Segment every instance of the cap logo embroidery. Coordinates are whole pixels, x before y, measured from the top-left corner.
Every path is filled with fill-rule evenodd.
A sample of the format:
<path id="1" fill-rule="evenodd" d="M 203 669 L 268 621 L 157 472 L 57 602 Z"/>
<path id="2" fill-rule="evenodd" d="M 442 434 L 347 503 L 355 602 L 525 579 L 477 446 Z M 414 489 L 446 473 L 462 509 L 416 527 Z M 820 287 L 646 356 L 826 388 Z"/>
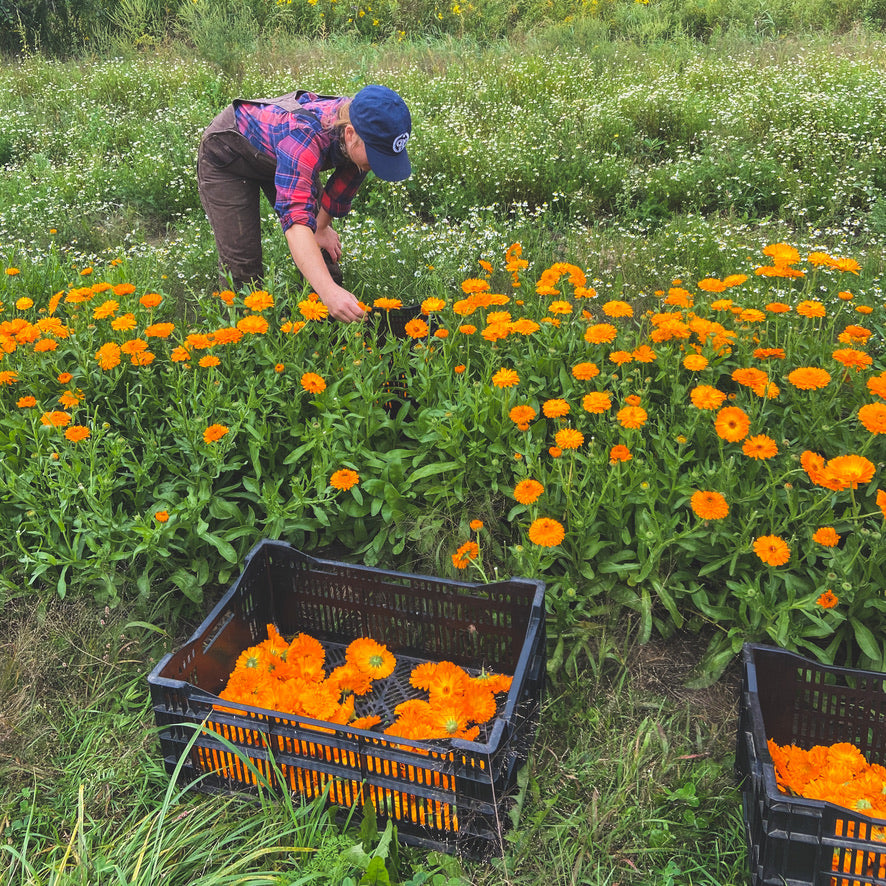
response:
<path id="1" fill-rule="evenodd" d="M 392 144 L 392 148 L 395 153 L 401 153 L 406 147 L 407 142 L 409 138 L 409 133 L 404 132 L 394 139 Z"/>

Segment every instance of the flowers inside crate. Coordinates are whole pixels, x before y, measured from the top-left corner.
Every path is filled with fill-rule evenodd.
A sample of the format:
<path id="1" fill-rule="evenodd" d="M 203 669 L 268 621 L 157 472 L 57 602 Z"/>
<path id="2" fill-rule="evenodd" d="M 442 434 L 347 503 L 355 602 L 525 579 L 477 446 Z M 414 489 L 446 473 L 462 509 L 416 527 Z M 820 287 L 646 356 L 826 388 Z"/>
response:
<path id="1" fill-rule="evenodd" d="M 260 779 L 273 787 L 310 797 L 325 794 L 331 803 L 360 809 L 369 800 L 380 818 L 392 819 L 403 841 L 475 857 L 501 854 L 520 767 L 525 763 L 537 726 L 544 670 L 544 584 L 520 578 L 484 585 L 399 573 L 311 557 L 283 543 L 265 541 L 250 552 L 243 573 L 186 645 L 160 662 L 148 678 L 167 771 L 205 791 L 253 790 Z"/>
<path id="2" fill-rule="evenodd" d="M 793 886 L 871 886 L 886 882 L 886 674 L 824 665 L 778 648 L 747 644 L 743 652 L 744 677 L 735 769 L 741 781 L 745 827 L 754 886 L 789 883 Z"/>

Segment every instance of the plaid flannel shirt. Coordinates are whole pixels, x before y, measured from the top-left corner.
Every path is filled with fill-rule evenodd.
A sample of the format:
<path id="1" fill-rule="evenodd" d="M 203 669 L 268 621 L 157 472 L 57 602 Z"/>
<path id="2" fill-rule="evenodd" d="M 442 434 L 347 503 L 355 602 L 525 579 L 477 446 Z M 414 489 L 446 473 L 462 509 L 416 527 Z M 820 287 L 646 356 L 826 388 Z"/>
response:
<path id="1" fill-rule="evenodd" d="M 344 98 L 322 99 L 313 93 L 306 93 L 298 99 L 308 114 L 291 113 L 277 106 L 244 101 L 236 103 L 235 114 L 239 131 L 256 148 L 276 160 L 275 186 L 276 190 L 275 208 L 284 231 L 295 224 L 303 224 L 316 231 L 317 214 L 322 207 L 332 217 L 343 217 L 350 211 L 352 199 L 367 175 L 344 156 L 337 130 L 332 128 Z M 319 172 L 333 169 L 321 191 Z"/>

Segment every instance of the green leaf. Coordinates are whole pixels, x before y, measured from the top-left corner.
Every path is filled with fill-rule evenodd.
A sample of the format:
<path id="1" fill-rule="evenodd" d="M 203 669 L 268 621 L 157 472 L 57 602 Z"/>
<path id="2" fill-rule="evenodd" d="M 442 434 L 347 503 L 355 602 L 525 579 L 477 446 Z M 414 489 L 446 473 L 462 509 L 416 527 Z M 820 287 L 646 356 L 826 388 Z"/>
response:
<path id="1" fill-rule="evenodd" d="M 849 621 L 852 626 L 855 636 L 856 642 L 864 654 L 874 662 L 880 662 L 883 657 L 883 652 L 874 635 L 867 626 L 863 624 L 854 617 L 850 617 Z"/>
<path id="2" fill-rule="evenodd" d="M 214 547 L 224 559 L 231 563 L 237 563 L 239 559 L 238 555 L 235 549 L 231 544 L 214 534 L 207 532 L 198 533 L 200 538 Z"/>

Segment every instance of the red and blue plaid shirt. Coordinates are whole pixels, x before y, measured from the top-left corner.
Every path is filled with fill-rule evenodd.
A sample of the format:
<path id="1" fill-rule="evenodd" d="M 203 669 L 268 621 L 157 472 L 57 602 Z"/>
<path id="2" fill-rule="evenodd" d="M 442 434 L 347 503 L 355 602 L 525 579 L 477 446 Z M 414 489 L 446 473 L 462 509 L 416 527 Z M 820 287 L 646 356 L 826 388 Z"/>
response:
<path id="1" fill-rule="evenodd" d="M 306 93 L 299 98 L 300 104 L 313 115 L 292 113 L 274 105 L 240 101 L 235 104 L 236 121 L 241 134 L 256 148 L 276 160 L 275 188 L 276 196 L 275 208 L 284 231 L 295 224 L 303 224 L 315 231 L 317 214 L 322 207 L 332 217 L 343 217 L 350 211 L 352 199 L 367 175 L 344 155 L 335 124 L 339 109 L 345 98 L 322 99 L 313 93 Z M 333 169 L 321 191 L 319 172 Z"/>

